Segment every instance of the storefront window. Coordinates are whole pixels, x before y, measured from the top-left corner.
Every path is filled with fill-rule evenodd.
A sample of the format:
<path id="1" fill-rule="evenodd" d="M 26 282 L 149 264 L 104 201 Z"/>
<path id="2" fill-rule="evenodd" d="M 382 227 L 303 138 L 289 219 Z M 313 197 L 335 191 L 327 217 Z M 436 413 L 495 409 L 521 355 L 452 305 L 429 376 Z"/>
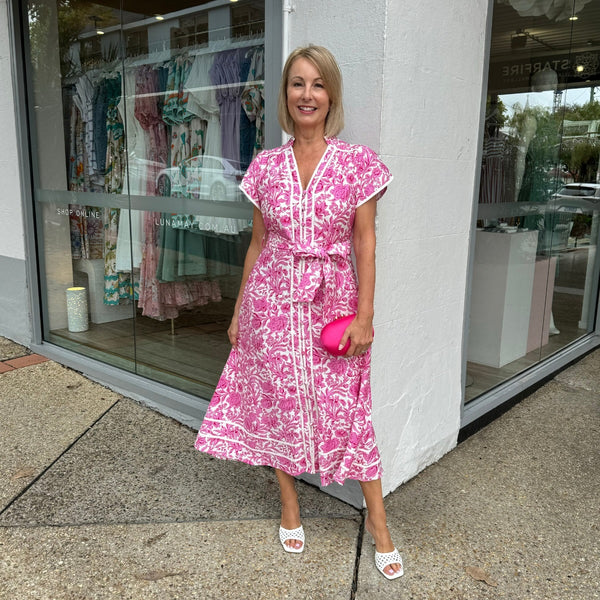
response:
<path id="1" fill-rule="evenodd" d="M 600 21 L 600 0 L 567 0 L 549 3 L 497 0 L 494 5 L 487 105 L 475 249 L 468 350 L 466 401 L 473 399 L 536 364 L 593 331 L 598 294 L 598 261 L 597 250 L 600 207 L 600 43 L 597 32 Z"/>
<path id="2" fill-rule="evenodd" d="M 264 147 L 267 118 L 265 114 L 265 23 L 270 17 L 263 0 L 172 2 L 32 0 L 27 5 L 29 106 L 31 121 L 36 211 L 45 340 L 206 398 L 210 396 L 230 350 L 227 334 L 251 231 L 252 207 L 237 188 L 252 158 Z"/>

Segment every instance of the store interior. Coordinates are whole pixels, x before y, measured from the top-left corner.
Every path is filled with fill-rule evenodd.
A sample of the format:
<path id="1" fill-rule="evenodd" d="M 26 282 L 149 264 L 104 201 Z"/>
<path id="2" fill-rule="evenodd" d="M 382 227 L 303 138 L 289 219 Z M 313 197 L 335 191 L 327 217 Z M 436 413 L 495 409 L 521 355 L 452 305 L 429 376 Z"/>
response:
<path id="1" fill-rule="evenodd" d="M 484 129 L 480 189 L 475 238 L 465 402 L 470 402 L 572 344 L 593 331 L 598 295 L 598 243 L 600 199 L 600 38 L 597 25 L 600 21 L 599 0 L 554 2 L 544 6 L 513 0 L 494 3 L 487 105 Z"/>
<path id="2" fill-rule="evenodd" d="M 263 0 L 195 2 L 130 2 L 68 3 L 46 0 L 29 3 L 30 98 L 37 160 L 36 203 L 42 271 L 44 339 L 63 347 L 204 398 L 211 396 L 230 349 L 227 333 L 240 283 L 244 257 L 250 239 L 252 206 L 237 188 L 250 161 L 264 147 L 265 15 Z"/>

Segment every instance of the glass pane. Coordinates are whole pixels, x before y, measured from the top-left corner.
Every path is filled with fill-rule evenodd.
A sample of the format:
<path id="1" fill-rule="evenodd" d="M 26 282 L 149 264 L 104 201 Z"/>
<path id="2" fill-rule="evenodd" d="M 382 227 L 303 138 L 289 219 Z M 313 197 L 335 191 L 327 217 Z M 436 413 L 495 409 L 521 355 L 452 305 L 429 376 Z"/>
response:
<path id="1" fill-rule="evenodd" d="M 177 3 L 146 3 L 123 0 L 117 9 L 114 2 L 30 2 L 31 71 L 35 90 L 33 103 L 37 112 L 42 97 L 52 121 L 36 119 L 36 137 L 39 163 L 37 203 L 44 234 L 45 276 L 47 339 L 198 395 L 210 396 L 230 350 L 226 333 L 239 287 L 244 256 L 250 239 L 252 206 L 238 188 L 246 168 L 264 144 L 264 1 Z M 89 306 L 89 324 L 86 332 L 73 332 L 54 315 L 64 316 L 66 287 L 74 283 L 86 288 Z M 54 39 L 40 39 L 46 12 L 54 10 Z M 56 62 L 49 95 L 47 44 L 56 44 Z M 60 228 L 45 222 L 61 216 Z M 57 279 L 56 270 L 74 275 Z M 54 297 L 61 294 L 62 306 Z"/>
<path id="2" fill-rule="evenodd" d="M 556 3 L 546 11 L 515 0 L 494 3 L 491 55 L 475 250 L 468 352 L 466 401 L 469 401 L 551 355 L 592 330 L 597 296 L 596 249 L 598 234 L 598 162 L 600 107 L 594 88 L 600 83 L 600 44 L 589 42 L 600 18 L 600 0 L 562 3 L 561 11 Z"/>
<path id="3" fill-rule="evenodd" d="M 68 3 L 54 0 L 37 0 L 28 3 L 29 45 L 29 99 L 32 119 L 35 195 L 39 239 L 45 338 L 57 344 L 130 370 L 134 370 L 133 317 L 137 281 L 119 267 L 119 262 L 129 264 L 128 257 L 117 257 L 116 244 L 119 236 L 127 236 L 125 230 L 118 230 L 120 214 L 128 213 L 129 201 L 124 189 L 124 143 L 121 98 L 124 72 L 119 50 L 121 11 L 104 5 L 85 2 Z"/>
<path id="4" fill-rule="evenodd" d="M 251 1 L 223 4 L 210 10 L 190 9 L 177 16 L 163 13 L 148 26 L 149 54 L 141 56 L 126 55 L 126 77 L 130 77 L 127 126 L 128 171 L 132 210 L 131 219 L 140 235 L 133 233 L 133 244 L 139 244 L 140 287 L 136 315 L 136 372 L 205 397 L 211 396 L 230 350 L 227 332 L 240 283 L 244 257 L 250 239 L 252 207 L 239 190 L 240 181 L 253 156 L 264 147 L 264 1 Z M 129 13 L 137 11 L 135 2 L 124 3 Z"/>

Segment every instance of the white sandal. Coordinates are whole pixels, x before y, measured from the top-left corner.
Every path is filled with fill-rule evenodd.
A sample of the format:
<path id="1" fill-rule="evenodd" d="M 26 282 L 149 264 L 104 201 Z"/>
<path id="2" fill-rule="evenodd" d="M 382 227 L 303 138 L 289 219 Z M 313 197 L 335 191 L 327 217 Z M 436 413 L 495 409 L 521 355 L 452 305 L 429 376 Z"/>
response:
<path id="1" fill-rule="evenodd" d="M 303 552 L 304 548 L 305 536 L 304 531 L 302 525 L 295 529 L 289 530 L 284 528 L 280 525 L 279 532 L 279 538 L 284 550 L 289 553 L 299 553 Z M 294 540 L 298 540 L 302 542 L 302 546 L 298 548 L 285 544 L 286 541 L 291 539 Z"/>
<path id="2" fill-rule="evenodd" d="M 391 552 L 387 553 L 380 553 L 375 550 L 375 564 L 377 568 L 386 579 L 391 580 L 396 579 L 404 574 L 401 556 L 396 548 Z M 384 571 L 385 567 L 395 563 L 400 563 L 400 570 L 390 575 Z"/>

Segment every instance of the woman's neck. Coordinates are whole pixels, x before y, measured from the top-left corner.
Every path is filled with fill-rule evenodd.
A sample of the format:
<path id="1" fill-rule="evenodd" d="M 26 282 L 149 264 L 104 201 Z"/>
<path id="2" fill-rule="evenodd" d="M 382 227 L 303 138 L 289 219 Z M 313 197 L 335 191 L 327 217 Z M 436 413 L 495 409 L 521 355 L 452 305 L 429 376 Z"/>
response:
<path id="1" fill-rule="evenodd" d="M 294 132 L 294 145 L 296 149 L 305 150 L 318 149 L 326 146 L 325 136 L 323 130 L 303 130 Z"/>

